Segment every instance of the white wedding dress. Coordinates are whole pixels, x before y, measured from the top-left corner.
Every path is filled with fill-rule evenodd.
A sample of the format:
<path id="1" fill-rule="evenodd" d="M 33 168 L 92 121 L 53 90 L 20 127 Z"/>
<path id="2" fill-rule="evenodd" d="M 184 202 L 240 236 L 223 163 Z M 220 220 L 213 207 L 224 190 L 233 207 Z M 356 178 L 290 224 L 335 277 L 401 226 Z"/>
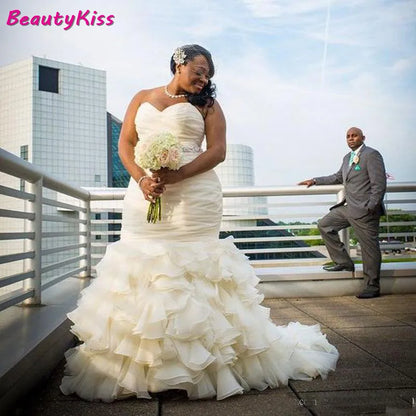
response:
<path id="1" fill-rule="evenodd" d="M 219 400 L 254 388 L 260 390 L 287 384 L 289 379 L 309 380 L 317 376 L 326 377 L 328 372 L 335 369 L 338 353 L 321 332 L 318 325 L 306 326 L 297 322 L 284 326 L 275 326 L 269 317 L 269 309 L 260 305 L 263 298 L 255 288 L 258 280 L 246 257 L 235 247 L 231 238 L 219 240 L 218 236 L 222 206 L 221 188 L 215 171 L 211 170 L 168 187 L 162 197 L 162 221 L 148 225 L 146 218 L 148 204 L 135 182 L 131 180 L 124 201 L 121 240 L 108 246 L 105 256 L 97 267 L 97 277 L 83 292 L 76 309 L 67 316 L 73 321 L 72 332 L 84 343 L 66 353 L 67 363 L 61 389 L 64 394 L 75 393 L 84 399 L 110 401 L 127 397 L 150 398 L 149 393 L 183 388 L 191 399 L 215 397 Z M 138 137 L 143 138 L 166 130 L 177 136 L 183 145 L 185 164 L 199 155 L 204 135 L 204 121 L 199 111 L 189 103 L 177 103 L 161 112 L 148 102 L 139 107 L 136 118 Z"/>

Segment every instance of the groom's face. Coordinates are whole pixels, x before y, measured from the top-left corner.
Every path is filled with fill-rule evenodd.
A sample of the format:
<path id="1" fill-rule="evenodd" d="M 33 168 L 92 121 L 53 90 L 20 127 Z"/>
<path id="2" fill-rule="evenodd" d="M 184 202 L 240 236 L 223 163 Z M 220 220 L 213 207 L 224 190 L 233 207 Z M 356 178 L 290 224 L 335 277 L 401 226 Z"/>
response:
<path id="1" fill-rule="evenodd" d="M 360 129 L 356 128 L 351 128 L 347 131 L 346 136 L 346 138 L 348 146 L 354 151 L 360 147 L 363 143 L 365 139 L 365 137 Z"/>

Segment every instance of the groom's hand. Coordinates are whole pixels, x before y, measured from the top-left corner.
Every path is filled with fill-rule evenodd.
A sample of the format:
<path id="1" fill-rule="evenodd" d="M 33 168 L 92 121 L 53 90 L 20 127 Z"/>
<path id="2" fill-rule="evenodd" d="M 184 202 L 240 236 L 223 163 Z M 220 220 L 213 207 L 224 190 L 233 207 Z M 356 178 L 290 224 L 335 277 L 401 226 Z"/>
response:
<path id="1" fill-rule="evenodd" d="M 309 179 L 298 183 L 298 185 L 306 185 L 308 189 L 311 185 L 312 186 L 316 184 L 316 181 L 313 179 Z"/>

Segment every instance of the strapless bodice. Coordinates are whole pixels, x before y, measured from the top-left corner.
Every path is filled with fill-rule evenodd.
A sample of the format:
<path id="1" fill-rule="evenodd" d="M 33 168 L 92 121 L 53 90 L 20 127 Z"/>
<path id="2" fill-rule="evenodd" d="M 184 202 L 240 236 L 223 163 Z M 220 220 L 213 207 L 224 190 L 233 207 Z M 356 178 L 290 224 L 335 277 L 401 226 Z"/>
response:
<path id="1" fill-rule="evenodd" d="M 204 131 L 205 129 L 203 117 L 196 107 L 188 102 L 181 102 L 170 106 L 161 111 L 149 102 L 144 102 L 138 109 L 135 120 L 136 129 L 139 139 L 145 139 L 156 134 L 164 132 L 168 132 L 174 135 L 181 142 L 184 153 L 197 153 L 201 152 L 201 147 L 204 137 Z"/>

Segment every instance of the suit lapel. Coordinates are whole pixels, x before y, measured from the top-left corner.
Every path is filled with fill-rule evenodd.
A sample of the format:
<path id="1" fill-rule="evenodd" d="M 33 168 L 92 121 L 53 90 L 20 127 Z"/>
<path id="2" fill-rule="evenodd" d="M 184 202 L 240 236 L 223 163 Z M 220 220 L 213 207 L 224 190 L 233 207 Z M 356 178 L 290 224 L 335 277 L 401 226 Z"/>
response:
<path id="1" fill-rule="evenodd" d="M 352 166 L 350 168 L 349 163 L 349 155 L 347 155 L 344 157 L 343 164 L 343 168 L 342 166 L 343 172 L 344 182 L 346 181 L 349 173 Z"/>

